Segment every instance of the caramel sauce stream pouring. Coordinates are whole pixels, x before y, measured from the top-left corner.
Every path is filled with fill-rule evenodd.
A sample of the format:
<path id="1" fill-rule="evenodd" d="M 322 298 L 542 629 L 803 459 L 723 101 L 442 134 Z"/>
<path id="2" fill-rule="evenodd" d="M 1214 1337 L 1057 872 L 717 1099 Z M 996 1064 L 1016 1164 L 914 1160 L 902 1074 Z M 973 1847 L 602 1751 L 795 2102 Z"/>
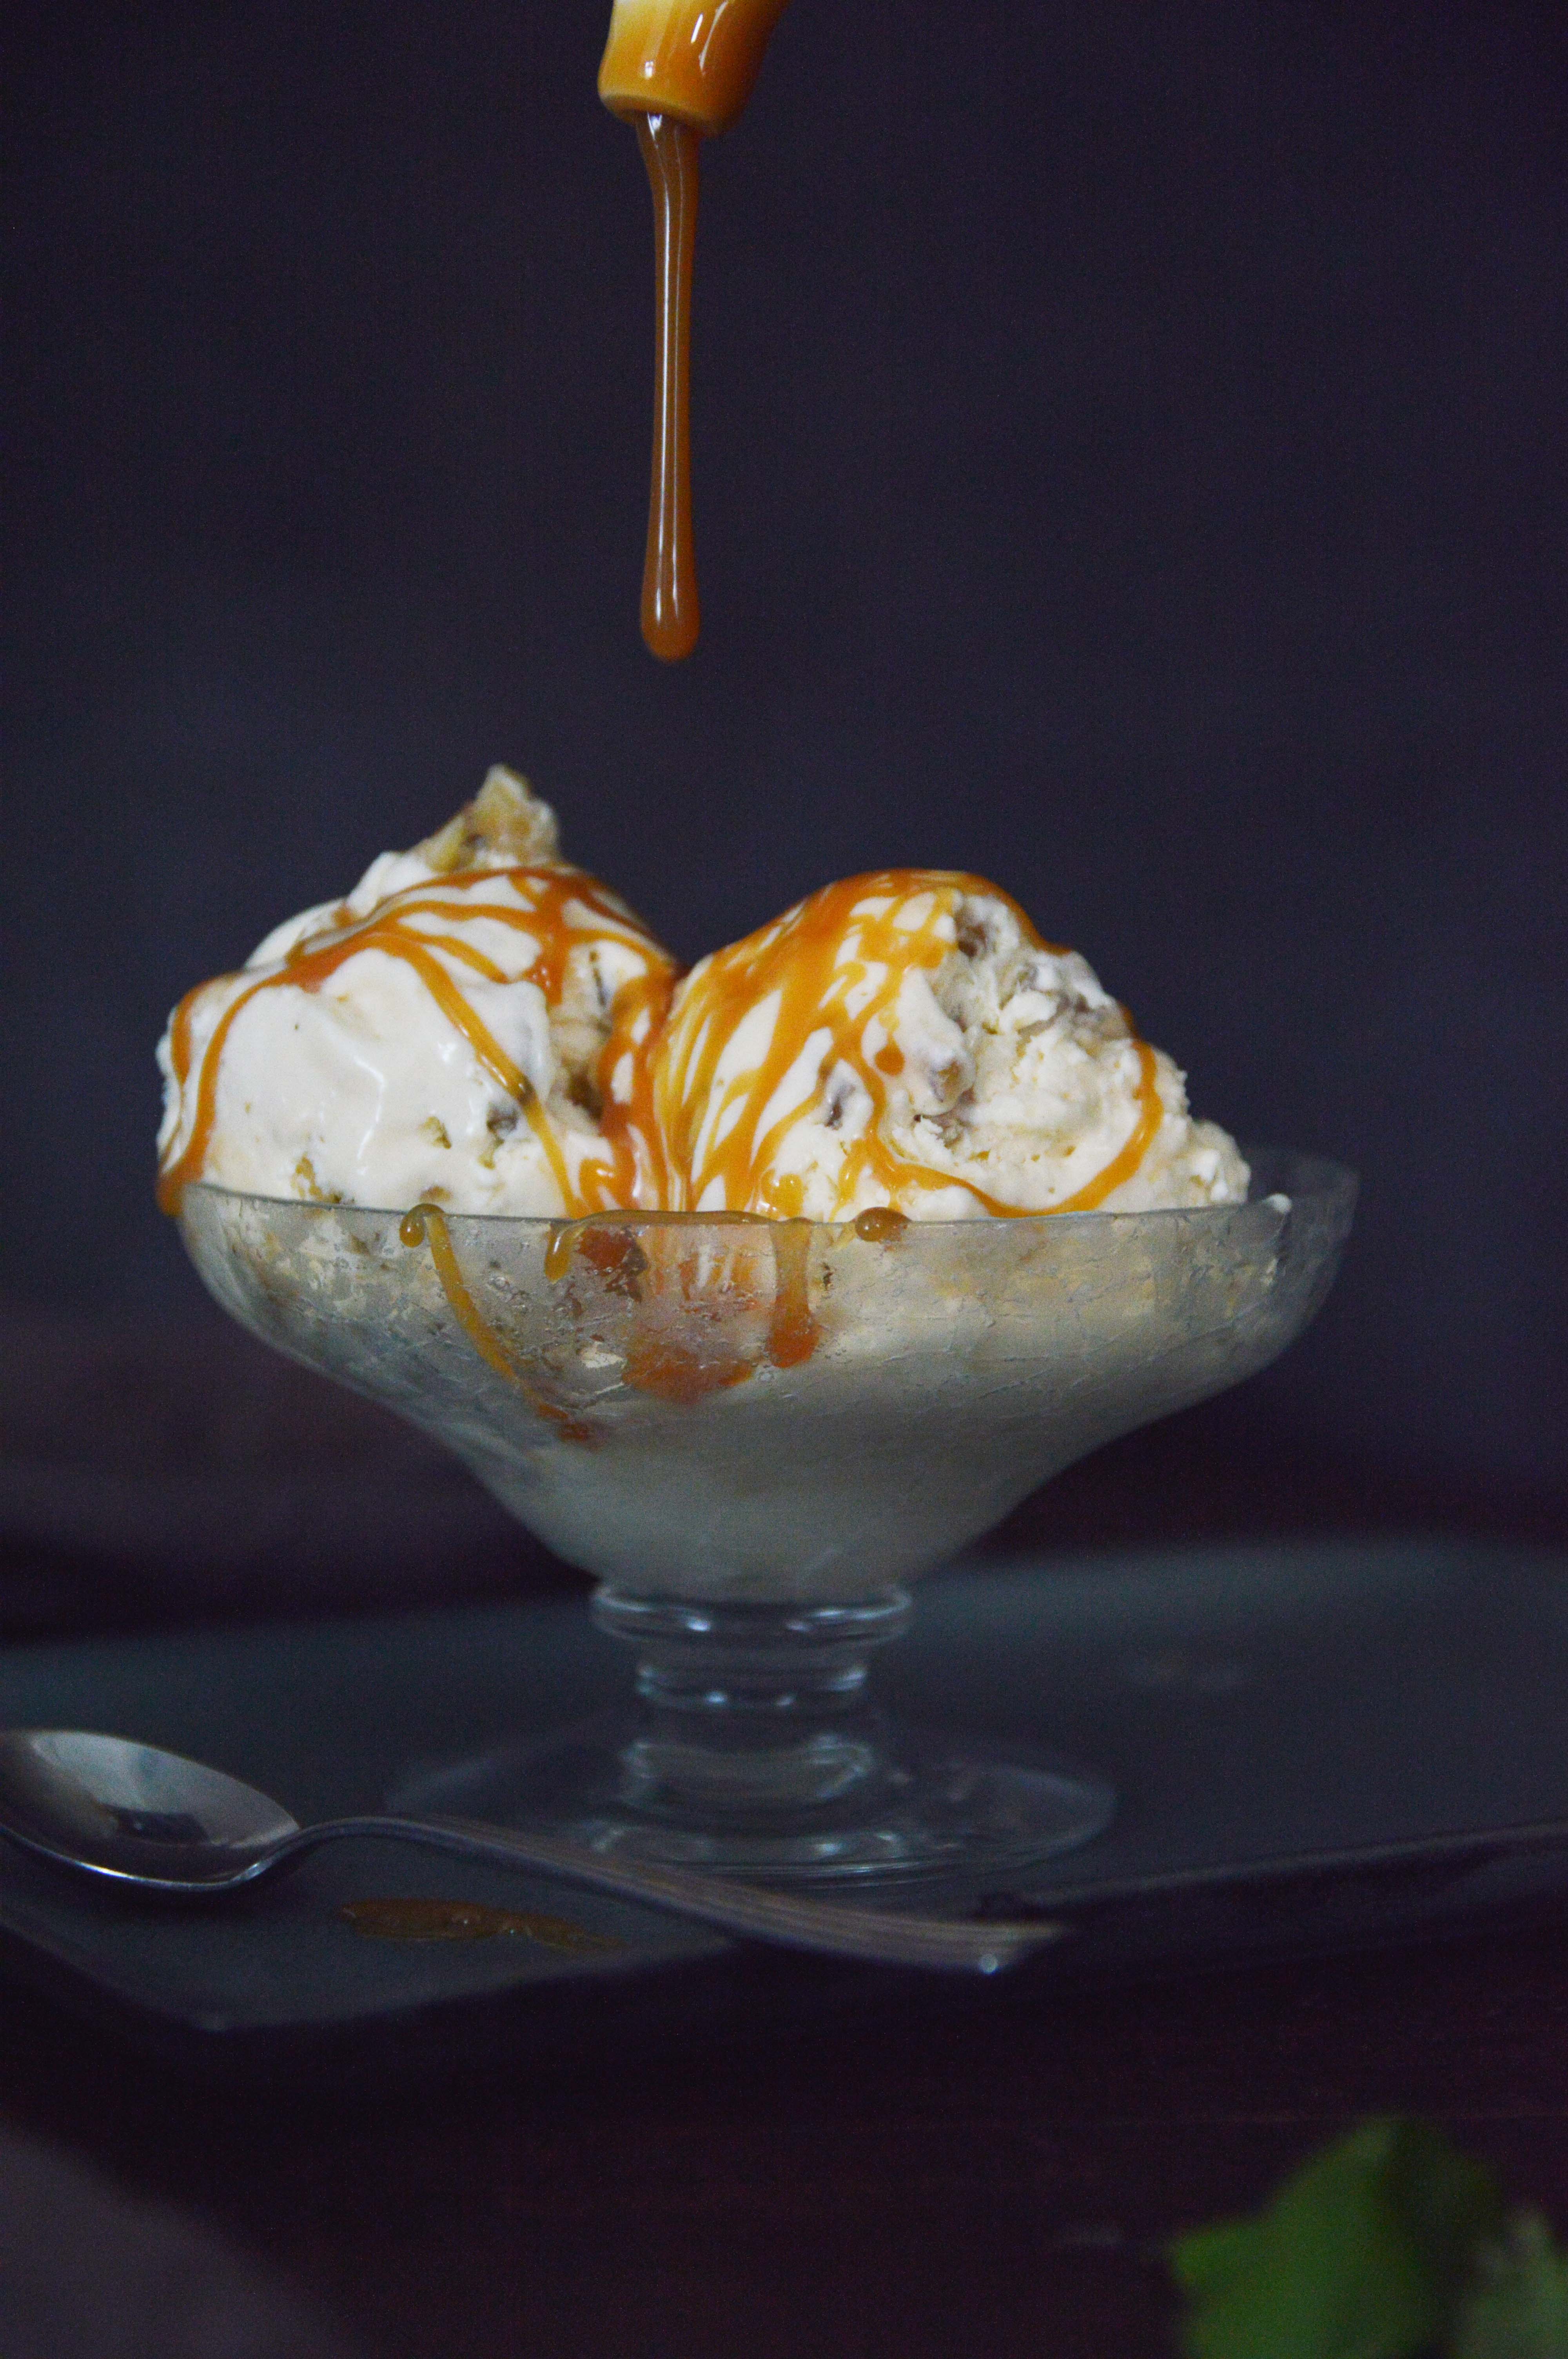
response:
<path id="1" fill-rule="evenodd" d="M 636 128 L 653 193 L 655 234 L 656 323 L 653 473 L 640 616 L 643 641 L 655 657 L 671 663 L 691 655 L 699 636 L 700 619 L 692 518 L 689 400 L 691 293 L 699 177 L 697 134 L 670 115 L 639 115 Z"/>
<path id="2" fill-rule="evenodd" d="M 690 320 L 701 138 L 728 128 L 741 114 L 755 82 L 766 44 L 787 0 L 616 0 L 599 79 L 600 96 L 610 110 L 635 125 L 654 198 L 657 318 L 652 484 L 641 612 L 643 637 L 655 657 L 673 663 L 692 654 L 701 628 L 692 521 L 689 417 Z"/>

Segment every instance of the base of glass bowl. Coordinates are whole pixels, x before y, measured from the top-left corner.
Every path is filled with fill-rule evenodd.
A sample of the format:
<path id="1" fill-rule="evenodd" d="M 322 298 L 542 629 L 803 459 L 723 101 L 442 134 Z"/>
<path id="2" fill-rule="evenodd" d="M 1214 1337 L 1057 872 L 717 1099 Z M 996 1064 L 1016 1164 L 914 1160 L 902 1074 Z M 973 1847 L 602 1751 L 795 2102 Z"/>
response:
<path id="1" fill-rule="evenodd" d="M 868 1651 L 900 1636 L 911 1611 L 906 1594 L 894 1591 L 856 1604 L 796 1607 L 697 1603 L 604 1587 L 593 1602 L 599 1626 L 638 1647 L 637 1702 L 526 1746 L 505 1747 L 408 1776 L 387 1799 L 393 1810 L 460 1815 L 552 1832 L 597 1851 L 776 1881 L 900 1881 L 989 1875 L 1042 1860 L 1092 1839 L 1113 1816 L 1115 1794 L 1101 1779 L 1052 1762 L 994 1762 L 947 1733 L 904 1729 L 865 1703 Z"/>

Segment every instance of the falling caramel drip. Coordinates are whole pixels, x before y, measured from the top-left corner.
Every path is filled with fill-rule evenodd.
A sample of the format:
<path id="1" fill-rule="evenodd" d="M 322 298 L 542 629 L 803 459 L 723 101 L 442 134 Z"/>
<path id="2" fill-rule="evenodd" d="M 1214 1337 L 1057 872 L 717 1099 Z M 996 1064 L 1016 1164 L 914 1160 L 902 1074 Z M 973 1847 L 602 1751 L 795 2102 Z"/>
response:
<path id="1" fill-rule="evenodd" d="M 655 239 L 656 332 L 652 483 L 641 612 L 642 635 L 652 654 L 668 663 L 687 658 L 697 646 L 700 626 L 692 521 L 689 413 L 691 298 L 699 179 L 699 134 L 670 114 L 639 114 L 634 121 L 653 193 Z"/>
<path id="2" fill-rule="evenodd" d="M 699 618 L 690 513 L 689 376 L 692 273 L 698 192 L 700 139 L 728 128 L 744 109 L 785 0 L 617 0 L 598 80 L 605 105 L 635 126 L 652 188 L 654 212 L 657 321 L 653 481 L 641 620 L 643 638 L 655 657 L 673 662 L 689 656 L 698 640 Z"/>
<path id="3" fill-rule="evenodd" d="M 564 1203 L 574 1214 L 622 1205 L 665 1187 L 663 1155 L 654 1129 L 647 1059 L 675 983 L 673 963 L 630 981 L 616 996 L 611 1032 L 597 1070 L 604 1153 L 585 1161 L 575 1183 L 554 1125 L 528 1080 L 482 1022 L 444 962 L 449 960 L 492 983 L 530 980 L 552 1006 L 558 1001 L 571 951 L 605 932 L 649 951 L 647 939 L 619 900 L 586 874 L 565 867 L 522 866 L 472 871 L 398 894 L 358 921 L 347 918 L 299 944 L 280 966 L 241 989 L 215 1027 L 202 1054 L 190 1126 L 183 1149 L 166 1162 L 157 1186 L 160 1206 L 177 1215 L 185 1188 L 200 1178 L 211 1143 L 222 1052 L 236 1017 L 259 993 L 286 986 L 317 992 L 351 958 L 373 949 L 407 964 L 502 1092 L 518 1105 L 537 1137 Z M 503 966 L 453 932 L 427 929 L 417 919 L 493 920 L 538 942 L 537 955 L 521 977 L 510 977 Z M 194 1004 L 211 985 L 200 985 L 182 1000 L 171 1022 L 170 1060 L 182 1097 L 191 1074 Z M 509 879 L 521 897 L 516 904 L 494 897 L 495 886 Z"/>

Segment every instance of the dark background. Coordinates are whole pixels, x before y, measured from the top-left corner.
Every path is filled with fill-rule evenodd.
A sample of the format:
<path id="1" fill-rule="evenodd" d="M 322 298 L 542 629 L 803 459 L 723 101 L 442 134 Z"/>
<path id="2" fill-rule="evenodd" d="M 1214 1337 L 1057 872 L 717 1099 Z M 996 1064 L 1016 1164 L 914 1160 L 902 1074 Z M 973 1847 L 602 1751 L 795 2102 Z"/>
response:
<path id="1" fill-rule="evenodd" d="M 6 0 L 6 764 L 0 850 L 0 1634 L 461 1593 L 549 1577 L 452 1461 L 244 1339 L 207 1307 L 151 1197 L 156 1037 L 178 994 L 452 811 L 497 757 L 519 764 L 562 809 L 569 842 L 688 954 L 748 928 L 829 875 L 893 860 L 974 865 L 1016 890 L 1049 934 L 1078 942 L 1229 1127 L 1354 1161 L 1366 1196 L 1344 1278 L 1314 1332 L 1254 1384 L 1098 1453 L 1016 1516 L 1000 1543 L 1442 1525 L 1568 1537 L 1563 946 L 1568 16 L 1558 0 L 792 0 L 745 123 L 707 154 L 697 314 L 697 491 L 707 636 L 690 667 L 661 670 L 636 637 L 652 343 L 649 203 L 633 141 L 594 97 L 604 0 Z M 1023 1981 L 979 2009 L 780 2031 L 540 2074 L 499 2049 L 472 2077 L 402 2093 L 276 2074 L 248 2093 L 192 2083 L 7 1985 L 0 2063 L 0 2226 L 57 2307 L 78 2245 L 129 2353 L 159 2246 L 151 2215 L 73 2212 L 42 2139 L 291 2272 L 386 2359 L 518 2348 L 620 2359 L 968 2354 L 1169 2354 L 1165 2236 L 1244 2205 L 1359 2113 L 1431 2113 L 1568 2226 L 1568 1987 L 1561 1922 L 1527 1937 L 1508 1922 L 1472 1940 L 1042 2001 Z M 260 2294 L 230 2304 L 261 2351 Z"/>
<path id="2" fill-rule="evenodd" d="M 168 1004 L 196 978 L 238 962 L 269 925 L 438 824 L 503 757 L 559 805 L 572 853 L 615 881 L 687 955 L 747 929 L 827 875 L 893 860 L 972 866 L 1008 884 L 1051 935 L 1075 941 L 1190 1071 L 1195 1103 L 1240 1134 L 1339 1154 L 1364 1174 L 1364 1211 L 1339 1289 L 1314 1334 L 1267 1378 L 1116 1462 L 1174 1484 L 1195 1454 L 1278 1522 L 1314 1484 L 1338 1514 L 1547 1524 L 1561 1516 L 1568 1291 L 1563 1249 L 1564 399 L 1568 20 L 1559 6 L 1167 0 L 1162 5 L 793 0 L 743 126 L 707 150 L 697 286 L 695 468 L 706 636 L 688 667 L 658 668 L 636 636 L 653 308 L 647 194 L 633 140 L 596 103 L 600 0 L 11 1 L 9 241 L 9 739 L 3 922 L 6 1209 L 0 1292 L 20 1312 L 181 1326 L 205 1312 L 151 1192 L 155 1042 Z"/>

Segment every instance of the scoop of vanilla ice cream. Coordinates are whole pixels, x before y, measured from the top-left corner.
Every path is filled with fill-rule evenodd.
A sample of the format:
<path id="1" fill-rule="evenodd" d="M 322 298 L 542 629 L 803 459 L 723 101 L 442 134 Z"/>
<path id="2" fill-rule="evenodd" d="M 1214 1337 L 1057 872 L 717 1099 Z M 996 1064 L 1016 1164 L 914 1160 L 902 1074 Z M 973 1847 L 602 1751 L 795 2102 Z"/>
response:
<path id="1" fill-rule="evenodd" d="M 1189 1115 L 1183 1075 L 1166 1055 L 1147 1046 L 1080 954 L 1043 942 L 1019 906 L 982 879 L 946 872 L 898 870 L 849 880 L 815 895 L 756 934 L 702 961 L 677 988 L 665 1031 L 654 1051 L 654 1097 L 678 1201 L 694 1210 L 729 1209 L 834 1222 L 879 1206 L 926 1220 L 1080 1209 L 1130 1210 L 1244 1200 L 1249 1170 L 1228 1135 Z"/>
<path id="2" fill-rule="evenodd" d="M 157 1051 L 167 1087 L 158 1155 L 168 1196 L 198 1178 L 247 1192 L 399 1209 L 427 1200 L 453 1211 L 556 1216 L 646 1195 L 648 1147 L 626 1106 L 605 1108 L 605 1078 L 658 1022 L 676 968 L 670 956 L 617 897 L 560 859 L 555 814 L 514 772 L 493 767 L 477 797 L 445 828 L 409 853 L 382 854 L 345 899 L 310 908 L 271 931 L 241 971 L 200 986 L 177 1009 Z"/>

